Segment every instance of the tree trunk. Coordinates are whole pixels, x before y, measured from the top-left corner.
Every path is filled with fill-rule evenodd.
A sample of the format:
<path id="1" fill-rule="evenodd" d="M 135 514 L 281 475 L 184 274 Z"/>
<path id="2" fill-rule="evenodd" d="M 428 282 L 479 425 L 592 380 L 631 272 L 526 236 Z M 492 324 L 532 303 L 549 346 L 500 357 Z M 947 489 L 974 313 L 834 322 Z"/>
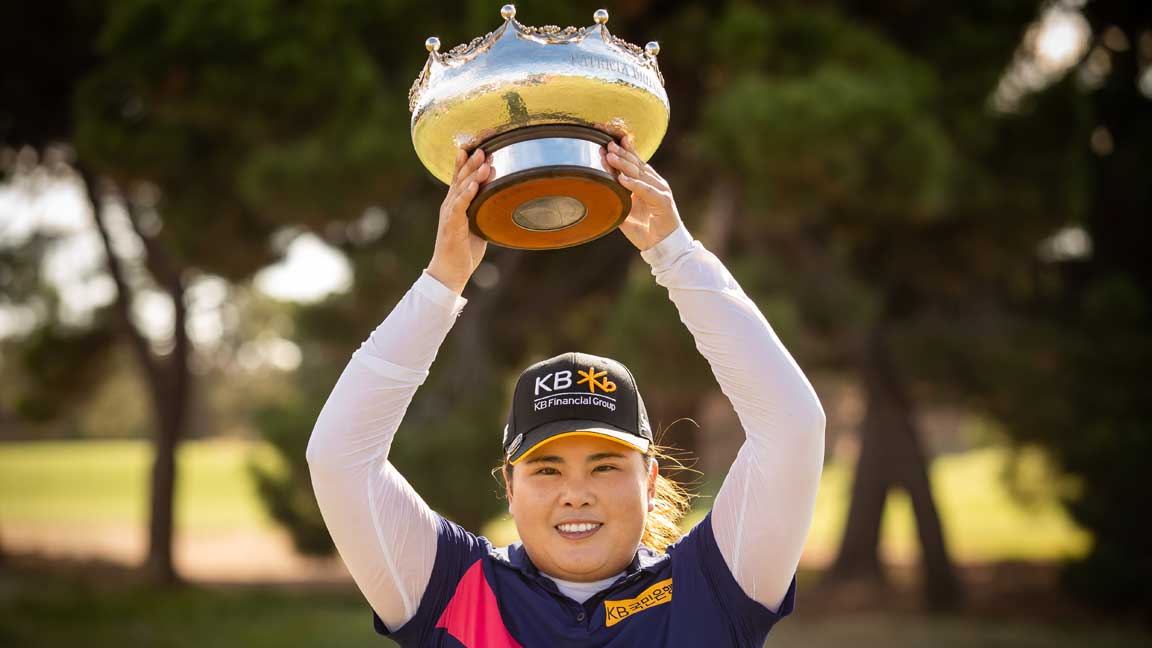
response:
<path id="1" fill-rule="evenodd" d="M 183 282 L 179 276 L 168 277 L 167 291 L 174 305 L 174 347 L 166 366 L 166 381 L 164 397 L 155 407 L 157 428 L 151 490 L 149 536 L 149 551 L 146 568 L 154 582 L 168 585 L 179 581 L 174 565 L 173 550 L 175 487 L 178 473 L 176 459 L 178 448 L 186 433 L 191 380 L 189 363 L 190 345 L 186 325 L 187 317 Z"/>
<path id="2" fill-rule="evenodd" d="M 170 585 L 180 581 L 173 560 L 174 504 L 177 475 L 176 456 L 179 443 L 185 434 L 191 387 L 190 358 L 191 347 L 188 335 L 184 285 L 181 273 L 155 239 L 143 234 L 129 205 L 129 220 L 146 250 L 146 265 L 156 281 L 172 299 L 174 308 L 173 351 L 167 359 L 158 358 L 152 351 L 147 340 L 131 319 L 132 291 L 121 261 L 115 253 L 103 212 L 103 202 L 94 172 L 81 165 L 76 165 L 89 199 L 94 222 L 106 253 L 106 268 L 116 287 L 115 308 L 124 334 L 127 338 L 150 396 L 155 431 L 150 496 L 149 547 L 143 570 L 155 584 Z"/>
<path id="3" fill-rule="evenodd" d="M 891 472 L 886 464 L 894 455 L 892 446 L 894 441 L 879 405 L 883 398 L 874 381 L 865 380 L 867 410 L 860 431 L 860 447 L 850 500 L 848 516 L 839 553 L 829 575 L 834 579 L 849 580 L 862 579 L 882 581 L 884 576 L 879 557 L 880 532 L 886 498 L 891 484 Z"/>
<path id="4" fill-rule="evenodd" d="M 861 445 L 847 522 L 839 554 L 830 572 L 830 578 L 844 580 L 861 578 L 884 579 L 879 554 L 880 531 L 885 503 L 890 486 L 899 485 L 906 489 L 912 502 L 920 545 L 925 600 L 930 609 L 952 609 L 960 602 L 961 591 L 952 566 L 939 517 L 931 491 L 925 456 L 919 440 L 911 405 L 891 358 L 888 335 L 891 321 L 883 316 L 868 336 L 862 370 L 866 390 L 867 412 L 861 430 Z"/>
<path id="5" fill-rule="evenodd" d="M 174 504 L 176 471 L 175 457 L 179 434 L 169 420 L 170 415 L 157 412 L 156 431 L 151 479 L 148 539 L 148 552 L 144 567 L 150 581 L 160 584 L 169 584 L 179 581 L 173 559 Z M 154 408 L 161 410 L 167 406 L 154 404 Z"/>

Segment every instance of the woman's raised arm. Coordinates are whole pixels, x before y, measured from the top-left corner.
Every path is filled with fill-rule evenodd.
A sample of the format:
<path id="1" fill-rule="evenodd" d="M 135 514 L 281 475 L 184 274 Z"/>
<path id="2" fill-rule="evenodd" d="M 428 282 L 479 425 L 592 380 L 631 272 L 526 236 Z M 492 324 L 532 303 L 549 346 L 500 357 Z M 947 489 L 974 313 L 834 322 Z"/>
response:
<path id="1" fill-rule="evenodd" d="M 760 312 L 720 261 L 690 236 L 682 224 L 668 182 L 638 157 L 628 141 L 625 147 L 610 144 L 606 161 L 620 172 L 622 184 L 633 191 L 633 210 L 621 229 L 651 266 L 658 283 L 667 288 L 700 353 L 707 359 L 722 390 L 734 406 L 747 437 L 716 498 L 711 517 L 716 542 L 736 580 L 747 595 L 775 612 L 787 593 L 800 558 L 813 513 L 823 460 L 825 415 L 814 390 Z"/>
<path id="2" fill-rule="evenodd" d="M 308 444 L 307 455 L 313 485 L 324 520 L 347 567 L 367 600 L 389 629 L 396 630 L 415 615 L 435 562 L 438 518 L 387 459 L 392 440 L 417 388 L 423 383 L 438 350 L 465 303 L 459 295 L 483 255 L 486 246 L 467 231 L 466 208 L 489 170 L 482 153 L 467 159 L 462 152 L 457 161 L 456 175 L 442 206 L 433 261 L 395 308 L 353 355 L 321 411 Z"/>
<path id="3" fill-rule="evenodd" d="M 747 436 L 716 498 L 711 517 L 716 542 L 737 581 L 748 596 L 776 612 L 786 594 L 798 564 L 813 513 L 823 460 L 825 415 L 810 384 L 760 312 L 720 262 L 682 228 L 645 253 L 659 284 L 667 287 L 684 323 L 693 335 L 698 350 L 707 359 L 724 394 L 729 398 Z"/>

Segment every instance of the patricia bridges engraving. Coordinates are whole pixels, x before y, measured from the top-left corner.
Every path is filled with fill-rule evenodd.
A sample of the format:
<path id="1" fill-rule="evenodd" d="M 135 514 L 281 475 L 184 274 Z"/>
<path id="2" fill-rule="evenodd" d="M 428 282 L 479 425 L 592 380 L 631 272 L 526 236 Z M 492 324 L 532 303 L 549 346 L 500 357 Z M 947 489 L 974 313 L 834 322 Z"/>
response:
<path id="1" fill-rule="evenodd" d="M 581 53 L 574 53 L 569 56 L 569 61 L 572 65 L 592 70 L 599 71 L 611 72 L 650 89 L 657 89 L 658 85 L 654 82 L 653 75 L 626 61 L 597 55 Z"/>

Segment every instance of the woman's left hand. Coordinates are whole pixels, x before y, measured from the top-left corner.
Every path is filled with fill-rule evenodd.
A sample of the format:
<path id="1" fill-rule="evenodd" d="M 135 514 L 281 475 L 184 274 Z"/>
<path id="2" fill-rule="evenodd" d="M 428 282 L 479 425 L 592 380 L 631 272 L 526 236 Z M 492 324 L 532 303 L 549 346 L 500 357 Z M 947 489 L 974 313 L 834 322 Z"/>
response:
<path id="1" fill-rule="evenodd" d="M 632 192 L 632 208 L 626 219 L 619 227 L 631 243 L 642 252 L 656 245 L 679 227 L 681 222 L 672 192 L 666 180 L 642 160 L 635 151 L 633 137 L 629 135 L 623 141 L 623 147 L 612 141 L 607 148 L 606 161 L 609 166 L 617 171 L 617 178 L 624 187 Z"/>

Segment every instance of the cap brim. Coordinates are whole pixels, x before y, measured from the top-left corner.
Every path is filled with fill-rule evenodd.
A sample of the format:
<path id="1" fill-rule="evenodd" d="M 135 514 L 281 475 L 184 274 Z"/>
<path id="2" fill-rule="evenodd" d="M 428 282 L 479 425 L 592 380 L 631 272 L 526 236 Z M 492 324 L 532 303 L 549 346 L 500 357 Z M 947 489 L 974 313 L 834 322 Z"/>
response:
<path id="1" fill-rule="evenodd" d="M 647 452 L 651 444 L 650 440 L 600 421 L 588 420 L 562 420 L 544 424 L 526 434 L 520 444 L 508 457 L 509 464 L 514 465 L 539 448 L 562 437 L 579 436 L 596 436 L 616 442 L 643 453 Z"/>

